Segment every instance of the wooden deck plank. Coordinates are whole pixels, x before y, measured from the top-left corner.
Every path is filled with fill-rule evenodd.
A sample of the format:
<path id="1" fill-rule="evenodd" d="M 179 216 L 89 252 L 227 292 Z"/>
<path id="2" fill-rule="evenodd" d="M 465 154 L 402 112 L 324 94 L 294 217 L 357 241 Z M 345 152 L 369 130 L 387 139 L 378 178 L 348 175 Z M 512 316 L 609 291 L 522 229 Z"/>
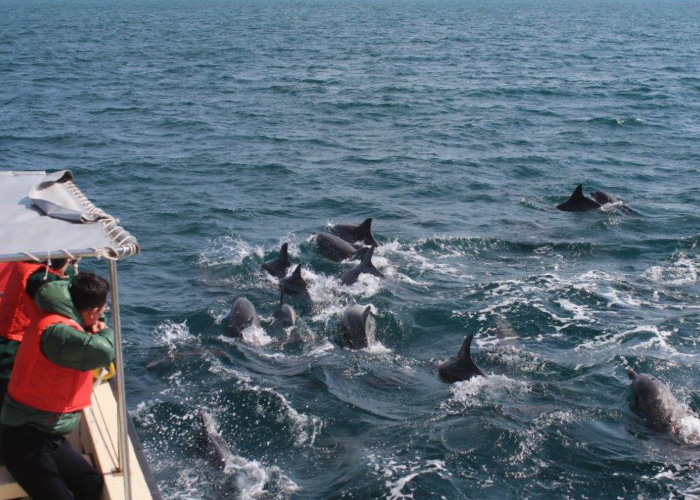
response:
<path id="1" fill-rule="evenodd" d="M 26 493 L 13 478 L 5 466 L 0 466 L 0 500 L 13 500 L 27 498 Z"/>
<path id="2" fill-rule="evenodd" d="M 93 389 L 92 405 L 84 411 L 81 426 L 81 439 L 85 451 L 89 451 L 94 458 L 98 469 L 103 473 L 105 480 L 105 489 L 103 493 L 103 500 L 124 500 L 124 481 L 122 472 L 115 472 L 118 466 L 118 430 L 117 407 L 116 401 L 108 384 L 103 384 Z M 132 497 L 135 500 L 151 500 L 152 498 L 144 476 L 139 465 L 131 440 L 129 440 L 129 456 Z"/>

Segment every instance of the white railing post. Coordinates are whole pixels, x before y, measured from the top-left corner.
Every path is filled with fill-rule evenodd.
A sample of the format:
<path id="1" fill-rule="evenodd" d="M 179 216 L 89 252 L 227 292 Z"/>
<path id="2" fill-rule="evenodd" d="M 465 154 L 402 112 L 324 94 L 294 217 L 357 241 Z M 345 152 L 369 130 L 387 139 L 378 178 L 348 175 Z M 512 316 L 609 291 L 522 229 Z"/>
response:
<path id="1" fill-rule="evenodd" d="M 120 314 L 118 292 L 118 285 L 116 264 L 116 260 L 109 260 L 112 308 L 111 307 L 115 345 L 115 362 L 117 389 L 118 431 L 118 467 L 124 478 L 124 484 L 125 500 L 131 500 L 131 481 L 129 463 L 129 455 L 127 421 L 127 410 L 125 396 L 124 371 Z"/>

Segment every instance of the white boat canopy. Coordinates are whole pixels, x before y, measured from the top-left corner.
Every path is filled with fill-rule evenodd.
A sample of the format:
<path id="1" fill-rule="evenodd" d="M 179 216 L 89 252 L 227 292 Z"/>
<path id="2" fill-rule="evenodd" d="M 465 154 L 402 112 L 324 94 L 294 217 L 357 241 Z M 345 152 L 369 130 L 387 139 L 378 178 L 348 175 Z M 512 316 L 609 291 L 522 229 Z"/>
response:
<path id="1" fill-rule="evenodd" d="M 119 221 L 93 205 L 73 182 L 73 174 L 66 170 L 49 174 L 39 171 L 0 171 L 0 261 L 46 260 L 52 258 L 73 258 L 92 257 L 118 260 L 138 253 L 140 248 L 136 239 L 119 225 Z"/>

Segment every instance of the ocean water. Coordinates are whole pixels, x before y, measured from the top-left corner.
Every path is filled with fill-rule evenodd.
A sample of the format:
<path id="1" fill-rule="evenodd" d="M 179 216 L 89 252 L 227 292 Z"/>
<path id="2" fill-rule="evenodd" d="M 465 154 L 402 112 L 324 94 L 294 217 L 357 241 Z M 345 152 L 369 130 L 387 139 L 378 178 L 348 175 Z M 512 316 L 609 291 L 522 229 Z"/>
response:
<path id="1" fill-rule="evenodd" d="M 50 1 L 0 0 L 0 169 L 71 169 L 87 195 L 140 239 L 144 252 L 119 267 L 129 407 L 165 499 L 553 499 L 700 498 L 700 366 L 699 235 L 700 219 L 700 1 L 464 0 Z M 371 216 L 379 246 L 374 261 L 387 277 L 365 277 L 348 288 L 337 277 L 352 264 L 325 261 L 311 237 L 334 223 L 357 223 Z M 682 406 L 672 433 L 653 433 L 627 408 L 627 369 L 653 374 L 668 384 Z M 296 327 L 284 330 L 271 319 L 278 297 L 277 282 L 259 270 L 288 241 L 294 263 L 302 263 L 312 300 L 291 299 L 300 319 Z M 345 348 L 338 330 L 340 312 L 353 303 L 371 304 L 376 312 L 376 344 L 358 352 Z M 615 208 L 580 214 L 554 210 L 578 184 L 618 196 L 638 213 L 628 215 Z M 474 333 L 473 357 L 488 377 L 450 385 L 438 380 L 437 365 L 455 356 L 466 334 Z M 226 335 L 226 313 L 235 297 L 248 296 L 262 317 L 261 328 L 234 340 Z M 230 449 L 223 467 L 201 451 L 207 431 L 218 434 Z M 106 275 L 105 264 L 84 264 Z"/>

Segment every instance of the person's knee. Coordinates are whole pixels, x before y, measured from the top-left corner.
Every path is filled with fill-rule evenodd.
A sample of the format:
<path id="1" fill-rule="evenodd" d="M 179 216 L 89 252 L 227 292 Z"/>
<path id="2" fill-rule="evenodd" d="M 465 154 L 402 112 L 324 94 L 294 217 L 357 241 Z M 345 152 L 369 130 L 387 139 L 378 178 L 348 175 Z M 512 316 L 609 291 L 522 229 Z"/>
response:
<path id="1" fill-rule="evenodd" d="M 80 495 L 78 492 L 74 492 L 76 500 L 97 500 L 100 498 L 104 485 L 104 477 L 96 470 L 94 470 L 90 473 L 85 475 L 82 482 Z"/>

